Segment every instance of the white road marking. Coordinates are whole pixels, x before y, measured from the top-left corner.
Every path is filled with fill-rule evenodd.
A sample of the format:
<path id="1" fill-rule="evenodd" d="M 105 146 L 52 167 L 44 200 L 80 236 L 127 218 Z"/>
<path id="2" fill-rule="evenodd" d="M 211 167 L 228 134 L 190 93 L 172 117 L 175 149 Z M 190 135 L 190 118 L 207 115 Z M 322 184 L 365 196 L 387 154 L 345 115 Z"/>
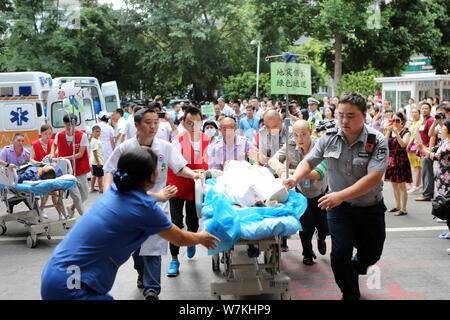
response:
<path id="1" fill-rule="evenodd" d="M 401 232 L 422 231 L 438 231 L 443 230 L 441 231 L 448 230 L 448 229 L 446 225 L 441 226 L 419 227 L 412 227 L 390 228 L 386 228 L 386 232 Z M 19 241 L 26 241 L 27 237 L 12 237 L 0 236 L 0 242 Z M 51 240 L 63 240 L 65 236 L 51 236 Z M 48 240 L 46 236 L 38 236 L 37 239 L 40 240 Z"/>
<path id="2" fill-rule="evenodd" d="M 429 231 L 444 230 L 448 230 L 448 228 L 445 224 L 444 226 L 440 226 L 424 227 L 411 227 L 393 228 L 386 228 L 386 232 L 399 232 L 418 231 Z"/>
<path id="3" fill-rule="evenodd" d="M 27 237 L 8 237 L 0 236 L 0 242 L 17 241 L 26 241 Z M 51 240 L 63 240 L 64 238 L 64 236 L 51 236 Z M 37 239 L 40 240 L 48 240 L 46 236 L 38 236 Z"/>

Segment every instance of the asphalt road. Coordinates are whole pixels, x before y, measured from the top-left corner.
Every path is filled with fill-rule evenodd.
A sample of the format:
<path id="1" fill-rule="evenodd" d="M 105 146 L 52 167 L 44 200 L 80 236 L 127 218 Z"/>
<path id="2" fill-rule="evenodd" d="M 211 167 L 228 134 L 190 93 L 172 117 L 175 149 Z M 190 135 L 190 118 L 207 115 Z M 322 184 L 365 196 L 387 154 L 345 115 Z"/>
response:
<path id="1" fill-rule="evenodd" d="M 450 240 L 441 240 L 437 236 L 447 229 L 446 223 L 439 223 L 431 218 L 431 202 L 417 202 L 413 200 L 416 195 L 409 195 L 408 215 L 399 217 L 386 213 L 387 236 L 381 260 L 370 270 L 368 275 L 360 277 L 362 299 L 379 300 L 447 300 L 450 296 L 450 256 L 445 252 L 450 246 Z M 43 268 L 52 251 L 65 234 L 63 232 L 55 233 L 51 241 L 41 236 L 35 249 L 27 248 L 25 239 L 27 235 L 24 226 L 16 222 L 7 222 L 7 233 L 0 236 L 0 299 L 5 300 L 16 299 L 35 300 L 40 299 L 40 279 Z M 329 254 L 331 243 L 327 237 L 328 253 L 322 257 L 315 249 L 318 258 L 313 266 L 302 265 L 301 244 L 297 233 L 288 240 L 289 251 L 281 255 L 281 275 L 290 277 L 291 298 L 295 300 L 337 300 L 341 298 L 340 292 L 334 280 L 330 265 Z M 188 259 L 184 247 L 180 252 L 180 275 L 175 278 L 166 278 L 166 272 L 171 256 L 163 256 L 161 300 L 211 300 L 210 284 L 214 281 L 224 280 L 221 272 L 213 272 L 211 266 L 211 258 L 204 247 L 197 247 L 197 252 L 194 258 Z M 136 287 L 136 273 L 133 268 L 133 262 L 131 257 L 119 270 L 111 295 L 117 300 L 143 300 L 142 291 Z M 223 300 L 238 299 L 280 299 L 280 295 L 267 294 L 258 296 L 241 296 L 237 295 L 223 296 Z M 387 183 L 384 192 L 386 207 L 391 208 L 394 204 L 392 187 Z M 99 193 L 90 193 L 87 208 L 97 199 Z M 57 219 L 56 211 L 49 209 L 47 213 L 51 221 Z M 5 214 L 5 206 L 1 204 L 0 215 Z M 312 244 L 316 249 L 316 240 Z"/>

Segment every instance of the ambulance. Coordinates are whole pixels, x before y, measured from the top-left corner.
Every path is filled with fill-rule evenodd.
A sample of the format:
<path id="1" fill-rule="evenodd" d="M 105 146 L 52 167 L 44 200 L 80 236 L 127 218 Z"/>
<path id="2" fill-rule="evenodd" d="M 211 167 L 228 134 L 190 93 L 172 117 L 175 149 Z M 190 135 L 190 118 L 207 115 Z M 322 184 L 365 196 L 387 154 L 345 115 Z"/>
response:
<path id="1" fill-rule="evenodd" d="M 11 145 L 14 134 L 22 132 L 25 136 L 25 144 L 29 145 L 39 137 L 39 127 L 46 122 L 45 112 L 44 111 L 46 106 L 48 94 L 54 85 L 51 75 L 43 72 L 13 72 L 11 73 L 0 73 L 0 147 Z"/>
<path id="2" fill-rule="evenodd" d="M 116 100 L 118 101 L 119 97 L 117 85 L 115 81 L 104 83 L 101 88 L 98 80 L 94 77 L 59 77 L 54 79 L 53 78 L 54 86 L 53 90 L 49 93 L 48 100 L 48 122 L 53 128 L 54 132 L 58 132 L 64 129 L 63 117 L 67 112 L 67 99 L 71 97 L 81 99 L 82 105 L 77 107 L 71 104 L 69 109 L 75 112 L 79 120 L 77 129 L 82 130 L 89 130 L 98 120 L 96 115 L 101 111 L 111 112 L 117 109 L 117 104 L 105 103 L 105 95 L 108 102 Z M 103 87 L 106 83 L 105 92 L 103 91 Z M 109 98 L 113 95 L 113 99 Z"/>

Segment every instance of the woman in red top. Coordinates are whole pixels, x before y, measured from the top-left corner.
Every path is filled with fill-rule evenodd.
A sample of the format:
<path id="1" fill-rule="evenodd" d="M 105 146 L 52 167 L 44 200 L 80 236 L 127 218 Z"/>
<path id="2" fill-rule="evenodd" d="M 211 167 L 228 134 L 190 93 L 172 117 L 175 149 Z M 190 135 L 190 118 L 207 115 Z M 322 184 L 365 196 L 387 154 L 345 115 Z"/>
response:
<path id="1" fill-rule="evenodd" d="M 54 140 L 55 139 L 51 139 L 53 133 L 52 128 L 47 124 L 43 124 L 40 129 L 41 138 L 38 139 L 32 142 L 32 147 L 30 153 L 30 163 L 37 163 L 41 162 L 50 153 Z M 63 215 L 60 209 L 56 205 L 58 201 L 58 197 L 56 192 L 52 192 L 52 201 L 59 214 L 59 219 L 63 219 Z M 43 212 L 44 208 L 48 200 L 48 195 L 42 196 L 40 211 Z M 41 215 L 46 219 L 49 217 L 45 214 Z"/>
<path id="2" fill-rule="evenodd" d="M 40 129 L 41 138 L 38 139 L 32 142 L 32 147 L 30 153 L 30 162 L 33 163 L 41 162 L 50 152 L 54 141 L 54 139 L 51 139 L 53 133 L 52 129 L 48 124 L 43 124 Z"/>

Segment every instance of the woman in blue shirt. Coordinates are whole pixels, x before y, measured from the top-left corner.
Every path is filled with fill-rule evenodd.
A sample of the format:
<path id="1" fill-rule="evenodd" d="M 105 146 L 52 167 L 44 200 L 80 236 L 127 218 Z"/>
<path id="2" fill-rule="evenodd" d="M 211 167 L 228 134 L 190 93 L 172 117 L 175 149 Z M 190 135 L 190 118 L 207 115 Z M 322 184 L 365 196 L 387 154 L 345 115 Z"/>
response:
<path id="1" fill-rule="evenodd" d="M 154 184 L 157 174 L 156 169 L 158 158 L 149 147 L 137 147 L 122 154 L 118 162 L 118 169 L 114 176 L 114 182 L 109 190 L 96 201 L 92 206 L 79 220 L 53 252 L 43 271 L 41 285 L 41 295 L 43 299 L 113 299 L 109 292 L 113 285 L 118 268 L 127 261 L 131 254 L 152 234 L 156 234 L 179 246 L 193 246 L 200 243 L 210 250 L 216 248 L 219 240 L 204 229 L 200 233 L 184 232 L 170 222 L 166 215 L 157 205 L 155 199 L 147 194 Z"/>

